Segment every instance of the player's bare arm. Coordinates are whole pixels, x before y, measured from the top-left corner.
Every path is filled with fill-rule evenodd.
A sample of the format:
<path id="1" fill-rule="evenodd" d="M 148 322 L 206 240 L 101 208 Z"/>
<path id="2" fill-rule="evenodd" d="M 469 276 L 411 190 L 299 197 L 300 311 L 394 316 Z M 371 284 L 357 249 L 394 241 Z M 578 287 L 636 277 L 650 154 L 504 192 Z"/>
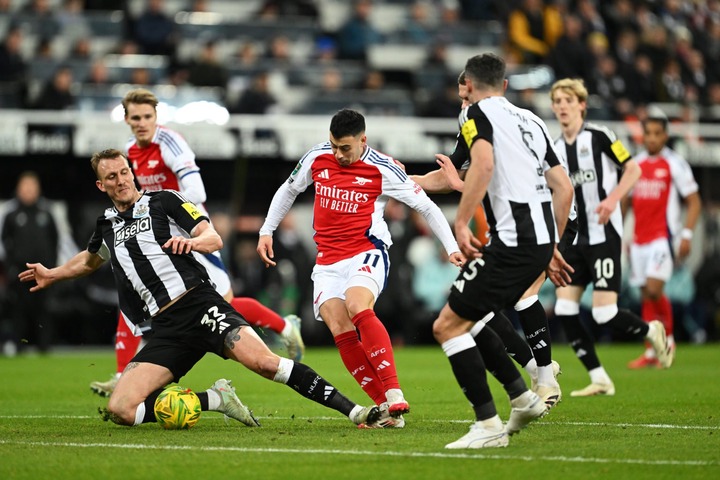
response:
<path id="1" fill-rule="evenodd" d="M 640 177 L 641 173 L 640 167 L 636 161 L 630 159 L 624 162 L 623 171 L 621 178 L 617 185 L 599 205 L 596 209 L 599 224 L 607 224 L 612 213 L 615 209 L 622 198 L 626 196 Z"/>
<path id="2" fill-rule="evenodd" d="M 261 235 L 258 241 L 258 245 L 256 250 L 260 257 L 267 267 L 276 266 L 276 262 L 272 260 L 274 257 L 273 244 L 273 240 L 271 235 Z"/>
<path id="3" fill-rule="evenodd" d="M 105 261 L 101 256 L 84 250 L 73 257 L 64 264 L 57 267 L 48 269 L 43 265 L 39 263 L 26 263 L 28 269 L 20 273 L 18 277 L 21 282 L 26 282 L 35 281 L 36 285 L 31 287 L 29 291 L 34 292 L 46 288 L 59 281 L 78 278 L 88 275 L 98 269 Z"/>
<path id="4" fill-rule="evenodd" d="M 552 192 L 553 207 L 558 233 L 561 237 L 564 232 L 571 208 L 573 200 L 574 189 L 567 173 L 561 165 L 557 165 L 545 172 L 545 176 L 548 186 Z"/>
<path id="5" fill-rule="evenodd" d="M 470 153 L 472 161 L 466 175 L 465 181 L 469 186 L 462 194 L 455 220 L 455 232 L 458 245 L 468 260 L 481 256 L 482 242 L 474 236 L 469 227 L 469 223 L 474 214 L 476 209 L 486 194 L 494 169 L 493 148 L 491 144 L 482 138 L 473 143 Z"/>
<path id="6" fill-rule="evenodd" d="M 689 254 L 691 250 L 692 241 L 692 234 L 700 214 L 702 205 L 700 196 L 698 192 L 694 192 L 686 197 L 684 200 L 687 209 L 685 225 L 681 234 L 681 241 L 678 250 L 678 259 L 681 260 L 685 259 Z"/>
<path id="7" fill-rule="evenodd" d="M 208 221 L 204 220 L 193 228 L 191 234 L 191 238 L 180 236 L 171 237 L 163 246 L 163 248 L 174 254 L 186 254 L 195 251 L 205 254 L 214 252 L 222 248 L 223 244 L 222 239 Z"/>

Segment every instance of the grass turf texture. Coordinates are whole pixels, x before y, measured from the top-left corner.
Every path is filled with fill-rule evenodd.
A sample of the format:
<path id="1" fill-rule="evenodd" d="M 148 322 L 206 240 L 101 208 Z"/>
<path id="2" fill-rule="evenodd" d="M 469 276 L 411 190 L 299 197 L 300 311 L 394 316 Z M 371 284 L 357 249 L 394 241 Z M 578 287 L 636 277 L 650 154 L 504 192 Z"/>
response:
<path id="1" fill-rule="evenodd" d="M 669 370 L 629 371 L 624 365 L 642 351 L 641 345 L 600 346 L 599 353 L 618 390 L 614 397 L 572 398 L 569 391 L 584 387 L 589 379 L 567 345 L 557 345 L 553 356 L 561 363 L 564 400 L 544 418 L 511 438 L 509 448 L 452 451 L 442 448 L 466 433 L 473 413 L 454 380 L 447 361 L 439 347 L 405 348 L 395 350 L 401 381 L 412 408 L 405 430 L 359 430 L 344 416 L 306 400 L 288 388 L 256 376 L 233 362 L 207 355 L 180 384 L 201 392 L 221 377 L 232 379 L 240 398 L 260 417 L 263 428 L 249 428 L 234 421 L 227 426 L 217 412 L 203 412 L 197 426 L 187 431 L 165 431 L 155 423 L 129 428 L 103 422 L 95 412 L 108 401 L 91 393 L 87 384 L 93 380 L 104 380 L 114 369 L 114 357 L 111 351 L 81 351 L 0 360 L 0 479 L 153 478 L 300 478 L 458 479 L 471 474 L 476 478 L 654 478 L 720 478 L 720 384 L 718 380 L 719 346 L 679 346 L 676 364 Z M 306 362 L 356 401 L 367 404 L 367 398 L 344 369 L 335 348 L 314 348 L 307 351 Z M 510 404 L 495 379 L 489 379 L 501 418 L 507 420 Z"/>

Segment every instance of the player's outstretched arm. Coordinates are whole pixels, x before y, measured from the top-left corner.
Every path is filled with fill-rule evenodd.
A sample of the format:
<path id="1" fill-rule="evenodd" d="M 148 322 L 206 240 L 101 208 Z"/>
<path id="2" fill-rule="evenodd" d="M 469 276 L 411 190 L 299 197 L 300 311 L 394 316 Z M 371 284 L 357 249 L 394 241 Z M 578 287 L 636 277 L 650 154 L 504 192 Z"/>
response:
<path id="1" fill-rule="evenodd" d="M 84 250 L 76 255 L 61 266 L 49 269 L 39 263 L 26 263 L 28 269 L 20 273 L 18 277 L 21 282 L 28 282 L 35 281 L 37 284 L 31 287 L 29 291 L 34 292 L 46 288 L 59 281 L 78 278 L 85 276 L 95 271 L 104 263 L 104 259 L 100 255 L 94 254 Z"/>
<path id="2" fill-rule="evenodd" d="M 625 197 L 640 177 L 641 173 L 640 167 L 636 161 L 630 159 L 625 161 L 621 178 L 617 185 L 599 205 L 596 209 L 599 224 L 606 224 L 609 220 L 611 215 L 623 197 Z"/>

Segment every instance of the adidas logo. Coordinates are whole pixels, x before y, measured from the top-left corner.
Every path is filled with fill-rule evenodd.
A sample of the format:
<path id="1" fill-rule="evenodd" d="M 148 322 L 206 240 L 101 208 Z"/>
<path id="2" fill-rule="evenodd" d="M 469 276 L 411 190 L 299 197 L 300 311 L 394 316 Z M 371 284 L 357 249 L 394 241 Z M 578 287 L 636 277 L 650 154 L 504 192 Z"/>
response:
<path id="1" fill-rule="evenodd" d="M 335 388 L 329 385 L 326 385 L 324 388 L 324 400 L 327 401 L 329 397 L 333 392 Z"/>
<path id="2" fill-rule="evenodd" d="M 318 178 L 325 179 L 329 179 L 330 177 L 328 169 L 325 169 L 318 174 Z"/>
<path id="3" fill-rule="evenodd" d="M 595 283 L 595 287 L 607 288 L 608 286 L 607 281 L 604 279 L 606 278 L 602 278 Z"/>
<path id="4" fill-rule="evenodd" d="M 576 353 L 577 358 L 581 358 L 587 355 L 587 351 L 583 349 L 579 349 Z"/>
<path id="5" fill-rule="evenodd" d="M 370 266 L 366 265 L 357 270 L 360 271 L 370 273 L 372 273 L 372 270 Z"/>
<path id="6" fill-rule="evenodd" d="M 453 286 L 461 293 L 463 293 L 465 282 L 465 280 L 461 279 L 454 281 Z"/>
<path id="7" fill-rule="evenodd" d="M 384 360 L 378 365 L 377 370 L 381 370 L 385 368 L 390 367 L 391 365 L 388 361 Z"/>
<path id="8" fill-rule="evenodd" d="M 118 341 L 115 346 L 115 349 L 118 350 L 125 350 L 126 348 L 126 347 L 122 341 Z"/>
<path id="9" fill-rule="evenodd" d="M 534 349 L 540 349 L 546 347 L 547 347 L 547 343 L 543 340 L 542 340 L 536 344 L 533 348 Z"/>
<path id="10" fill-rule="evenodd" d="M 368 377 L 363 377 L 362 381 L 360 382 L 360 386 L 363 387 L 365 386 L 373 380 L 372 378 Z"/>

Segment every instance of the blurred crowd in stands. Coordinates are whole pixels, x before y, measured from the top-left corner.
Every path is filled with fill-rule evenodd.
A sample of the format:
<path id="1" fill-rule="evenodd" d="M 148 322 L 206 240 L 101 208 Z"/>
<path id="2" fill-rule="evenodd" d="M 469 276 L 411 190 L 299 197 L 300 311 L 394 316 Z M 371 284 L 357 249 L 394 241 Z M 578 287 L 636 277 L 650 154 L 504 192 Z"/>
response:
<path id="1" fill-rule="evenodd" d="M 687 120 L 715 120 L 717 112 L 712 107 L 720 104 L 720 0 L 393 0 L 123 0 L 0 0 L 0 108 L 107 110 L 119 84 L 189 87 L 226 106 L 231 113 L 330 113 L 341 103 L 355 102 L 371 113 L 454 118 L 459 107 L 454 83 L 466 57 L 487 49 L 503 54 L 513 70 L 549 66 L 555 77 L 582 77 L 592 93 L 590 113 L 600 119 L 619 120 L 640 115 L 647 104 L 667 101 L 690 107 L 696 116 Z M 546 102 L 544 89 L 553 78 L 543 84 L 519 88 L 513 100 L 528 106 Z"/>

